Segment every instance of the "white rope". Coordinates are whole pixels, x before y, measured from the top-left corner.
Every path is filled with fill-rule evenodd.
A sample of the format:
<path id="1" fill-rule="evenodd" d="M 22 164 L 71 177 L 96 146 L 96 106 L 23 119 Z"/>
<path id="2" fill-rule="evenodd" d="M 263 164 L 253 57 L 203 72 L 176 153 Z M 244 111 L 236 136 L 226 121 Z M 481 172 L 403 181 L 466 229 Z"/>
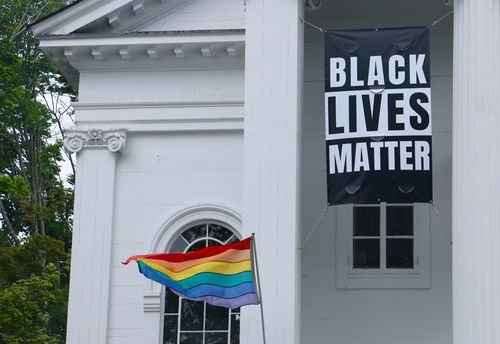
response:
<path id="1" fill-rule="evenodd" d="M 453 14 L 453 10 L 451 10 L 445 14 L 441 17 L 436 20 L 426 27 L 428 28 L 428 29 L 439 23 L 445 19 L 450 15 Z M 299 18 L 302 22 L 318 30 L 323 33 L 325 33 L 328 31 L 316 25 L 309 22 L 302 18 Z"/>
<path id="2" fill-rule="evenodd" d="M 318 226 L 321 220 L 325 214 L 328 208 L 328 205 L 326 205 L 324 209 L 322 211 L 315 223 L 302 243 L 301 248 L 299 249 L 303 249 L 303 248 L 307 242 Z"/>
<path id="3" fill-rule="evenodd" d="M 450 11 L 438 19 L 433 22 L 433 23 L 426 27 L 428 28 L 428 29 L 437 24 L 443 20 L 451 14 L 454 12 L 451 9 Z"/>
<path id="4" fill-rule="evenodd" d="M 324 29 L 309 22 L 308 22 L 302 18 L 299 18 L 302 22 L 318 30 L 323 33 L 325 33 L 328 31 Z"/>

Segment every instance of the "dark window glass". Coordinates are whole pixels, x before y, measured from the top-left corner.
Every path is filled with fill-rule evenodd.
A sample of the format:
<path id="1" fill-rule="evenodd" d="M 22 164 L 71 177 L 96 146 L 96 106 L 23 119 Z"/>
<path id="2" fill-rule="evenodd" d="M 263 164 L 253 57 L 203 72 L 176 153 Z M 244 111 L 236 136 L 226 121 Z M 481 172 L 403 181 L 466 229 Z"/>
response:
<path id="1" fill-rule="evenodd" d="M 234 235 L 225 243 L 227 244 L 231 244 L 239 241 L 238 237 L 235 235 Z"/>
<path id="2" fill-rule="evenodd" d="M 219 225 L 215 224 L 209 224 L 208 227 L 208 233 L 209 237 L 212 237 L 221 241 L 222 242 L 224 242 L 230 238 L 233 234 L 231 231 Z"/>
<path id="3" fill-rule="evenodd" d="M 207 225 L 203 224 L 204 225 L 200 225 L 189 228 L 189 229 L 182 233 L 182 236 L 190 243 L 199 238 L 206 237 L 207 235 Z"/>
<path id="4" fill-rule="evenodd" d="M 357 206 L 353 208 L 354 214 L 354 236 L 380 236 L 380 207 L 359 207 Z"/>
<path id="5" fill-rule="evenodd" d="M 230 344 L 239 344 L 240 328 L 240 314 L 232 314 L 231 317 L 231 333 Z"/>
<path id="6" fill-rule="evenodd" d="M 180 338 L 180 344 L 194 344 L 203 343 L 203 333 L 182 333 L 181 331 Z"/>
<path id="7" fill-rule="evenodd" d="M 203 302 L 199 302 L 187 300 L 183 299 L 181 309 L 182 307 L 181 314 L 181 331 L 188 331 L 203 330 L 203 324 L 204 304 Z"/>
<path id="8" fill-rule="evenodd" d="M 227 344 L 228 342 L 228 333 L 226 332 L 207 332 L 205 335 L 205 343 L 208 344 Z"/>
<path id="9" fill-rule="evenodd" d="M 221 245 L 221 243 L 217 241 L 209 239 L 208 241 L 208 245 L 206 246 L 216 246 Z"/>
<path id="10" fill-rule="evenodd" d="M 202 240 L 194 244 L 189 248 L 187 252 L 192 252 L 206 247 L 207 243 L 206 240 Z"/>
<path id="11" fill-rule="evenodd" d="M 206 307 L 206 320 L 205 325 L 206 330 L 228 330 L 228 308 L 218 307 L 207 304 Z"/>
<path id="12" fill-rule="evenodd" d="M 367 269 L 376 268 L 380 268 L 380 239 L 354 239 L 354 258 L 353 267 L 356 268 Z"/>
<path id="13" fill-rule="evenodd" d="M 394 236 L 399 235 L 412 236 L 413 234 L 413 206 L 387 206 L 387 236 Z"/>
<path id="14" fill-rule="evenodd" d="M 181 236 L 179 236 L 174 242 L 169 252 L 171 253 L 178 252 L 184 252 L 184 251 L 187 246 L 186 240 Z"/>
<path id="15" fill-rule="evenodd" d="M 178 316 L 176 315 L 169 315 L 165 316 L 164 328 L 163 343 L 166 344 L 176 344 L 177 342 L 177 336 Z"/>
<path id="16" fill-rule="evenodd" d="M 172 292 L 167 288 L 165 288 L 165 313 L 178 313 L 178 307 L 179 297 Z"/>
<path id="17" fill-rule="evenodd" d="M 387 268 L 401 268 L 410 269 L 414 267 L 413 260 L 413 239 L 387 239 Z"/>

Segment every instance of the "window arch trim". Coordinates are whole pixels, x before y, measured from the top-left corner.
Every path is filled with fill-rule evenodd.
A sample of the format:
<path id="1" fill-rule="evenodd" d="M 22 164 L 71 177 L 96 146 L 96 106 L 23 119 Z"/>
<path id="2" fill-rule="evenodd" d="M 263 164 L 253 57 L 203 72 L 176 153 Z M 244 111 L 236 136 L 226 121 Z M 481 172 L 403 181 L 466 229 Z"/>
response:
<path id="1" fill-rule="evenodd" d="M 159 253 L 168 252 L 175 239 L 185 230 L 192 226 L 202 222 L 220 222 L 220 224 L 230 228 L 241 240 L 242 224 L 242 216 L 240 211 L 227 205 L 216 203 L 198 203 L 179 210 L 170 215 L 159 227 L 150 241 L 148 252 L 153 253 Z M 157 313 L 160 317 L 162 298 L 162 290 L 160 285 L 150 280 L 145 280 L 145 288 L 143 298 L 143 302 L 144 312 L 151 313 Z"/>

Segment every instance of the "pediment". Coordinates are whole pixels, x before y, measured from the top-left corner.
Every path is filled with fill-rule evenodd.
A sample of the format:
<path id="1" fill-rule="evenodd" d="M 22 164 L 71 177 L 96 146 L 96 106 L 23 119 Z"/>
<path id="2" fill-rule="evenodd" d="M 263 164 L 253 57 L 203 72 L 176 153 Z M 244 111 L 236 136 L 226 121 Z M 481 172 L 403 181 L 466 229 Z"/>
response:
<path id="1" fill-rule="evenodd" d="M 114 34 L 144 31 L 174 31 L 244 29 L 244 8 L 242 0 L 110 0 L 106 1 L 98 0 L 80 0 L 60 11 L 32 25 L 31 29 L 37 36 L 54 35 L 81 34 Z"/>
<path id="2" fill-rule="evenodd" d="M 184 6 L 180 7 L 174 12 L 166 16 L 159 16 L 153 21 L 146 22 L 142 25 L 135 28 L 138 31 L 162 31 L 207 30 L 236 29 L 244 29 L 245 25 L 245 15 L 243 1 L 239 0 L 195 0 Z"/>
<path id="3" fill-rule="evenodd" d="M 52 15 L 32 25 L 31 29 L 37 36 L 40 41 L 40 46 L 74 86 L 78 87 L 80 70 L 97 70 L 117 68 L 200 68 L 242 65 L 244 56 L 244 32 L 245 16 L 243 0 L 80 0 Z"/>

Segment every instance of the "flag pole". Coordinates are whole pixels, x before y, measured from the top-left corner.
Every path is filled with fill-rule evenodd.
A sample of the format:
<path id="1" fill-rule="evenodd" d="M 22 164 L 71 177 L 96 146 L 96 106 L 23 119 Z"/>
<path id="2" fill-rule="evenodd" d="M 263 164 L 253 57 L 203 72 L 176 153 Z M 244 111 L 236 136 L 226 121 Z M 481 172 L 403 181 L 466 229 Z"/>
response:
<path id="1" fill-rule="evenodd" d="M 258 262 L 256 249 L 255 238 L 255 233 L 252 233 L 251 241 L 252 245 L 252 251 L 251 249 L 252 259 L 255 264 L 254 275 L 254 280 L 256 281 L 258 297 L 259 301 L 259 305 L 261 316 L 261 321 L 263 340 L 263 344 L 266 344 L 265 326 L 264 317 L 263 305 L 261 288 L 260 281 Z"/>

